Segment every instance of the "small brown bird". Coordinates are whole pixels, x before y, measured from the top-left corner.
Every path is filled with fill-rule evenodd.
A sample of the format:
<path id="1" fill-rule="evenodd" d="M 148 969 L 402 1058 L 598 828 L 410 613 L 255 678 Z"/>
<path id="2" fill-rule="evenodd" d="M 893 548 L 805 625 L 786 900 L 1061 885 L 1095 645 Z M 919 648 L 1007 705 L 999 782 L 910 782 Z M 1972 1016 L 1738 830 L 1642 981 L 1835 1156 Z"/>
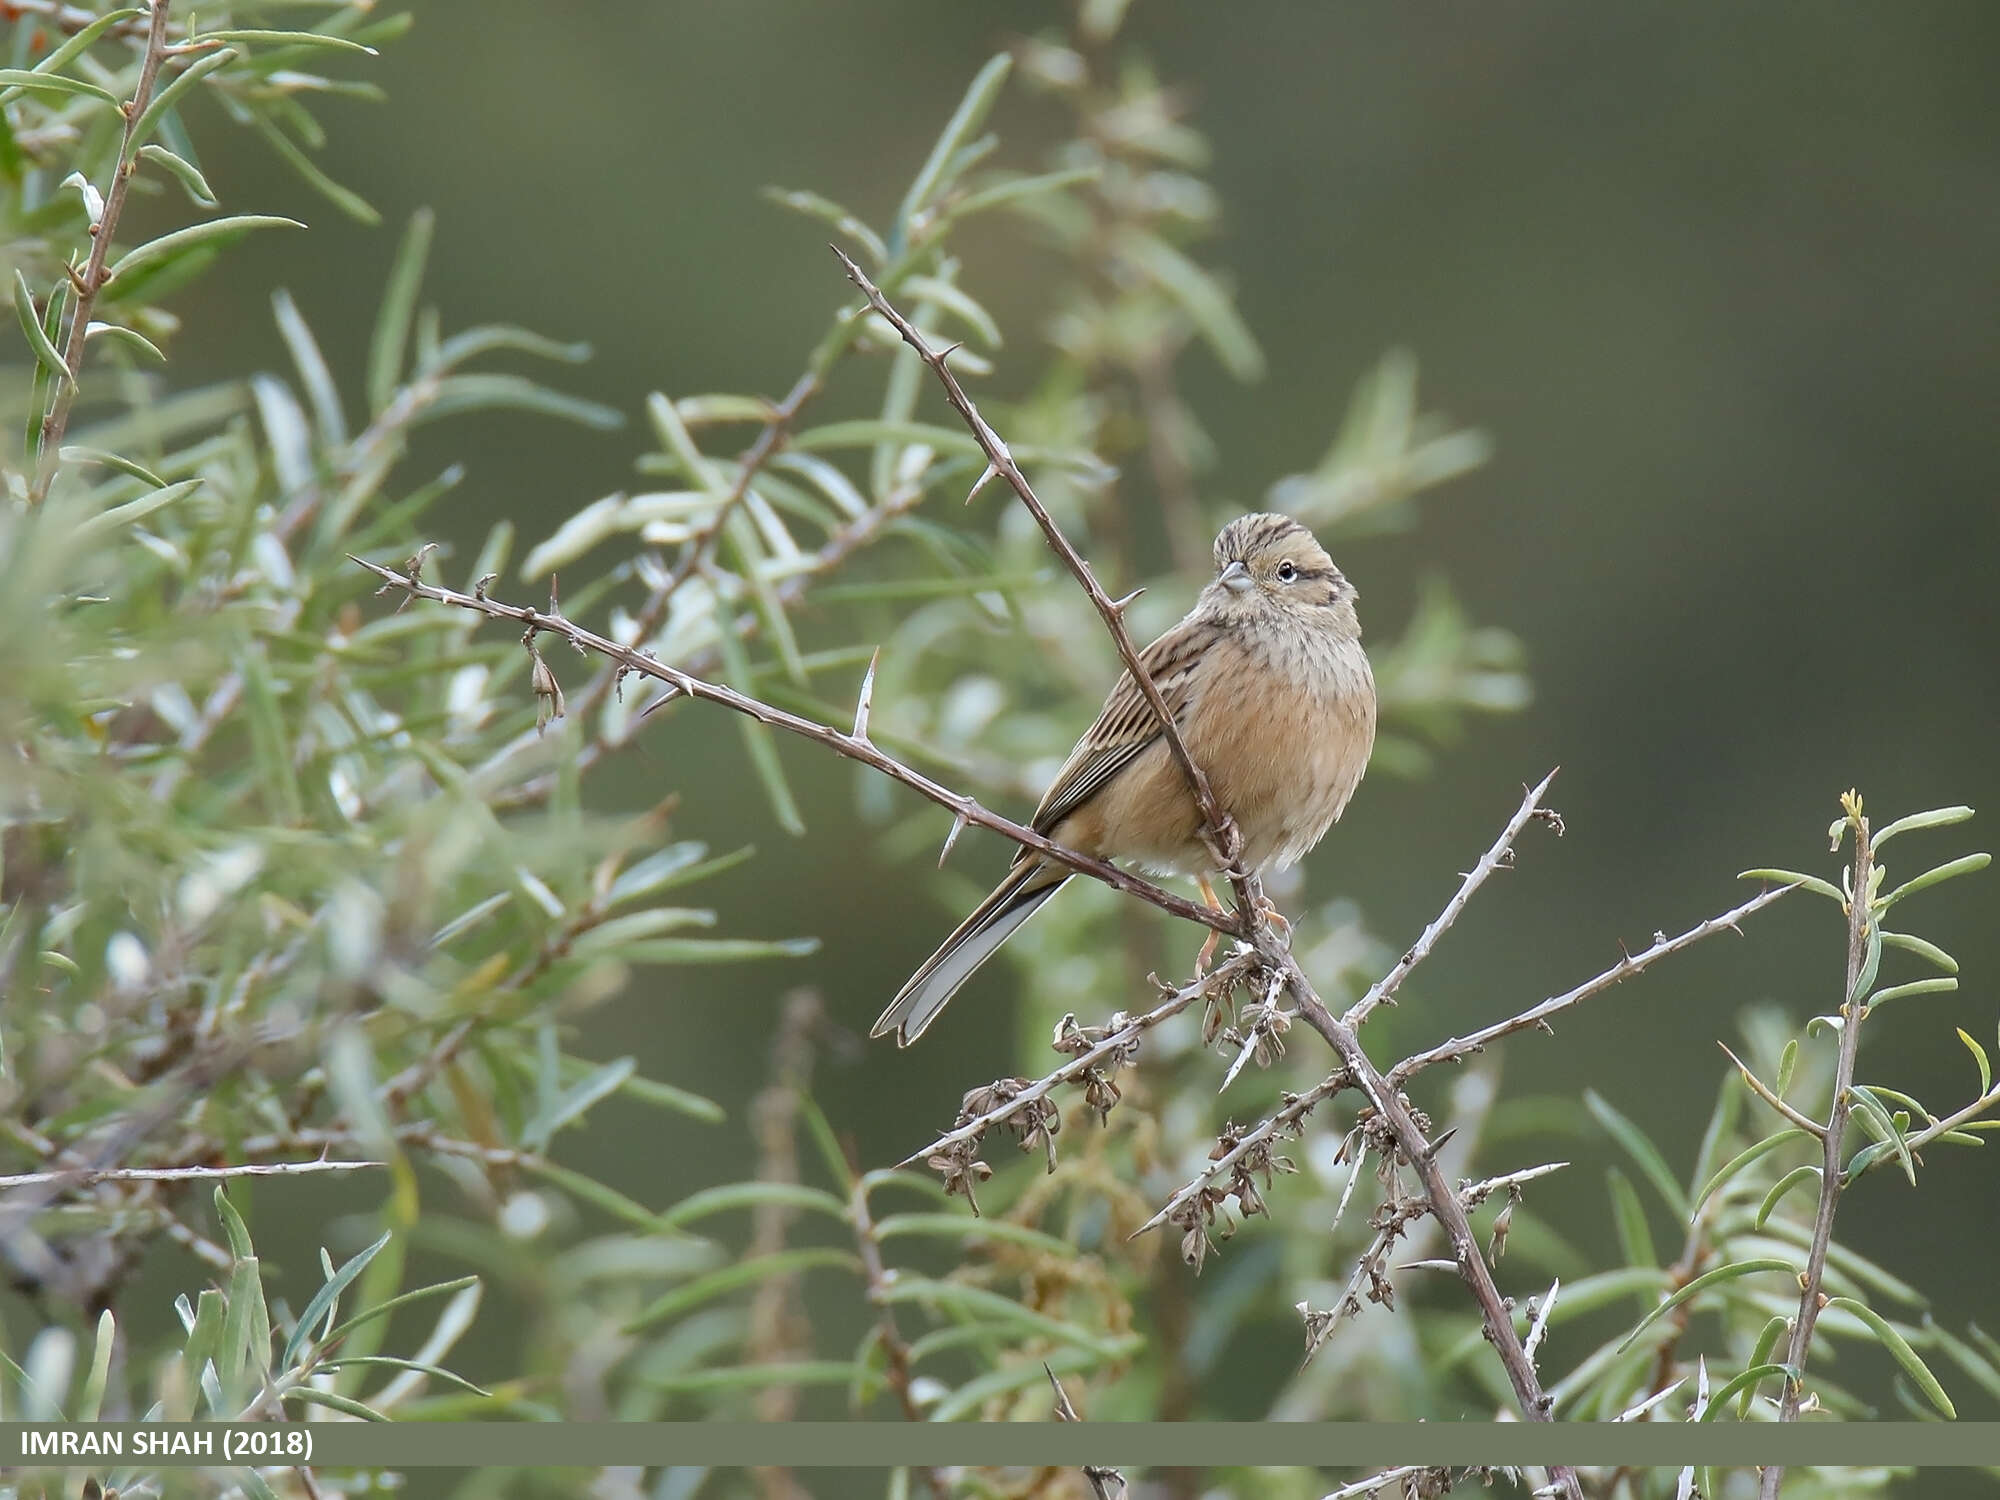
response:
<path id="1" fill-rule="evenodd" d="M 1288 867 L 1314 846 L 1343 811 L 1366 769 L 1376 733 L 1377 701 L 1372 671 L 1360 641 L 1355 590 L 1304 525 L 1280 514 L 1250 514 L 1229 523 L 1214 542 L 1215 575 L 1187 617 L 1140 653 L 1192 756 L 1243 836 L 1243 864 L 1255 872 Z M 1150 706 L 1128 672 L 1116 683 L 1095 723 L 1076 746 L 1035 812 L 1031 827 L 1056 842 L 1095 857 L 1132 860 L 1152 873 L 1198 876 L 1212 902 L 1206 875 L 1215 868 L 1197 805 Z M 1023 847 L 1005 879 L 915 973 L 873 1026 L 872 1037 L 895 1032 L 900 1046 L 915 1041 L 972 973 L 1070 877 L 1070 871 Z"/>

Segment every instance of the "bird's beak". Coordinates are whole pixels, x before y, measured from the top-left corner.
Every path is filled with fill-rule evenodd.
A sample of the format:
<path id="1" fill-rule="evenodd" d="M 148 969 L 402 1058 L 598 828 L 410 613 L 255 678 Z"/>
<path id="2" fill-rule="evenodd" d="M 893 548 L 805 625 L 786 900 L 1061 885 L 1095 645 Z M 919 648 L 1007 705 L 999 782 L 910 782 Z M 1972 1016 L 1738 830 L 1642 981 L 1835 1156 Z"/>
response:
<path id="1" fill-rule="evenodd" d="M 1254 585 L 1254 579 L 1244 563 L 1239 560 L 1228 563 L 1218 576 L 1218 582 L 1235 593 L 1240 594 L 1248 592 Z"/>

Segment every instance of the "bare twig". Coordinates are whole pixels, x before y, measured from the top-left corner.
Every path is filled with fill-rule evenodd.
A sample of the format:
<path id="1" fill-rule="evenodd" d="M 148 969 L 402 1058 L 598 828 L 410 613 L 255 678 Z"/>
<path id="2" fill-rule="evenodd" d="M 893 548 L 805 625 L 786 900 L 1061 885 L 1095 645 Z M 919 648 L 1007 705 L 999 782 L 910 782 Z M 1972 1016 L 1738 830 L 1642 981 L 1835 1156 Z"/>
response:
<path id="1" fill-rule="evenodd" d="M 1282 1137 L 1301 1123 L 1319 1103 L 1352 1086 L 1353 1081 L 1344 1070 L 1332 1075 L 1302 1093 L 1288 1097 L 1282 1109 L 1243 1134 L 1232 1148 L 1209 1161 L 1195 1177 L 1178 1189 L 1165 1205 L 1127 1238 L 1132 1239 L 1173 1220 L 1214 1181 L 1233 1172 L 1237 1165 L 1270 1143 Z M 1356 1172 L 1361 1168 L 1357 1159 Z"/>
<path id="2" fill-rule="evenodd" d="M 951 407 L 957 412 L 987 455 L 989 475 L 1004 478 L 1039 525 L 1047 542 L 1084 589 L 1106 626 L 1120 657 L 1161 726 L 1163 738 L 1192 791 L 1222 867 L 1228 871 L 1242 911 L 1261 921 L 1254 880 L 1239 867 L 1240 837 L 1226 811 L 1219 806 L 1203 770 L 1193 761 L 1174 719 L 1126 629 L 1121 605 L 1110 597 L 1043 505 L 1007 446 L 980 413 L 947 365 L 949 350 L 934 350 L 918 329 L 894 307 L 853 260 L 833 246 L 850 279 L 935 374 Z"/>
<path id="3" fill-rule="evenodd" d="M 889 756 L 873 743 L 783 711 L 727 687 L 710 683 L 624 646 L 557 615 L 421 582 L 393 569 L 350 555 L 350 560 L 379 577 L 388 587 L 403 589 L 416 596 L 560 636 L 580 650 L 604 656 L 629 671 L 665 683 L 686 696 L 704 699 L 824 746 L 872 768 L 909 787 L 969 822 L 999 833 L 1067 867 L 1148 902 L 1169 913 L 1231 935 L 1241 936 L 1245 925 L 1238 915 L 1215 911 L 1166 890 L 1115 865 L 1074 851 L 991 811 L 971 797 L 956 793 Z"/>
<path id="4" fill-rule="evenodd" d="M 1546 1000 L 1514 1016 L 1458 1038 L 1454 1038 L 1402 1060 L 1391 1070 L 1390 1078 L 1399 1086 L 1417 1073 L 1440 1062 L 1463 1060 L 1503 1037 L 1546 1024 L 1549 1018 L 1590 998 L 1673 953 L 1677 953 L 1722 930 L 1735 930 L 1742 920 L 1778 900 L 1795 887 L 1772 888 L 1673 937 L 1661 937 L 1641 953 L 1625 956 L 1619 963 L 1570 990 Z"/>
<path id="5" fill-rule="evenodd" d="M 1865 997 L 1860 992 L 1874 918 L 1872 904 L 1873 845 L 1869 821 L 1862 813 L 1860 801 L 1850 792 L 1843 802 L 1853 837 L 1852 881 L 1848 902 L 1848 948 L 1840 1041 L 1829 1116 L 1822 1135 L 1823 1159 L 1816 1214 L 1805 1270 L 1800 1277 L 1799 1309 L 1792 1323 L 1786 1361 L 1792 1373 L 1784 1379 L 1777 1421 L 1796 1422 L 1804 1396 L 1804 1375 L 1823 1298 L 1821 1287 L 1842 1179 L 1843 1154 Z M 1769 1465 L 1760 1474 L 1760 1500 L 1777 1500 L 1785 1472 L 1782 1465 Z"/>
<path id="6" fill-rule="evenodd" d="M 1152 1009 L 1131 1019 L 1067 1063 L 975 1119 L 946 1132 L 896 1165 L 904 1168 L 972 1142 L 1047 1097 L 1056 1087 L 1079 1080 L 1084 1074 L 1126 1054 L 1135 1039 L 1200 999 L 1219 992 L 1249 971 L 1257 962 L 1252 955 L 1240 954 L 1217 966 L 1206 976 L 1175 991 Z"/>
<path id="7" fill-rule="evenodd" d="M 849 1202 L 848 1217 L 862 1264 L 870 1303 L 879 1309 L 877 1340 L 884 1353 L 884 1379 L 895 1394 L 907 1420 L 920 1423 L 926 1419 L 914 1393 L 911 1350 L 896 1321 L 894 1304 L 887 1299 L 893 1281 L 882 1256 L 881 1245 L 868 1203 L 869 1177 L 857 1171 Z M 922 1466 L 918 1470 L 934 1500 L 946 1500 L 950 1488 L 936 1469 Z"/>
<path id="8" fill-rule="evenodd" d="M 1540 815 L 1560 832 L 1561 818 L 1541 808 L 1541 802 L 1559 769 L 1555 768 L 1526 793 L 1519 808 L 1440 913 L 1390 971 L 1346 1011 L 1342 1019 L 1347 1026 L 1358 1029 L 1378 1005 L 1393 1005 L 1395 994 L 1411 971 L 1429 955 L 1442 935 L 1456 921 L 1472 897 L 1495 870 L 1511 863 L 1512 845 L 1528 822 Z"/>
<path id="9" fill-rule="evenodd" d="M 374 1160 L 331 1161 L 315 1160 L 295 1163 L 259 1163 L 216 1167 L 198 1166 L 139 1168 L 75 1169 L 0 1176 L 0 1189 L 45 1186 L 63 1188 L 82 1187 L 111 1182 L 219 1181 L 242 1177 L 294 1176 L 326 1172 L 339 1173 L 383 1167 L 385 1163 Z"/>
<path id="10" fill-rule="evenodd" d="M 70 379 L 56 379 L 54 396 L 40 426 L 39 465 L 29 499 L 37 504 L 45 497 L 61 461 L 61 446 L 76 396 L 83 365 L 91 313 L 107 281 L 108 256 L 136 168 L 135 131 L 153 95 L 154 86 L 167 49 L 169 0 L 153 0 L 146 45 L 132 97 L 120 107 L 124 120 L 123 135 L 101 215 L 92 231 L 92 246 L 82 274 L 72 273 L 75 298 L 65 353 Z"/>

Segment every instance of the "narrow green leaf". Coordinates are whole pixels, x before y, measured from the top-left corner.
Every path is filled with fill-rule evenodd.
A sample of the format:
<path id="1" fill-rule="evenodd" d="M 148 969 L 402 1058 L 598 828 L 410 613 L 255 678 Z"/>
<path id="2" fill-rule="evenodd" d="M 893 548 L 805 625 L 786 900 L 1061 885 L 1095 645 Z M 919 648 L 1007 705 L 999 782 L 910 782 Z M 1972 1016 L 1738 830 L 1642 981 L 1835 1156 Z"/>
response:
<path id="1" fill-rule="evenodd" d="M 1090 1350 L 1073 1348 L 1054 1351 L 1043 1361 L 1025 1360 L 990 1371 L 967 1382 L 938 1403 L 928 1416 L 935 1422 L 953 1422 L 972 1416 L 988 1401 L 1031 1385 L 1037 1385 L 1047 1391 L 1045 1368 L 1059 1375 L 1091 1370 L 1108 1358 L 1119 1358 L 1119 1353 L 1105 1354 Z M 1138 1346 L 1138 1336 L 1131 1336 L 1121 1342 L 1128 1349 Z"/>
<path id="2" fill-rule="evenodd" d="M 156 162 L 178 181 L 191 201 L 203 209 L 212 209 L 219 206 L 219 201 L 202 173 L 191 163 L 177 153 L 157 143 L 150 143 L 141 147 L 137 154 L 139 158 Z"/>
<path id="3" fill-rule="evenodd" d="M 103 337 L 133 350 L 145 356 L 153 362 L 163 364 L 167 361 L 164 352 L 148 338 L 134 329 L 117 324 L 94 320 L 86 324 L 86 341 Z"/>
<path id="4" fill-rule="evenodd" d="M 817 1268 L 835 1268 L 859 1274 L 862 1268 L 859 1258 L 849 1251 L 828 1247 L 807 1247 L 751 1257 L 698 1278 L 658 1298 L 624 1326 L 626 1333 L 637 1333 L 672 1320 L 709 1301 L 774 1276 L 789 1276 Z"/>
<path id="5" fill-rule="evenodd" d="M 1634 1161 L 1680 1222 L 1686 1222 L 1691 1216 L 1687 1195 L 1650 1139 L 1631 1121 L 1594 1090 L 1586 1090 L 1585 1105 L 1603 1127 Z"/>
<path id="6" fill-rule="evenodd" d="M 941 309 L 956 316 L 989 348 L 999 348 L 1004 342 L 998 325 L 987 310 L 960 287 L 936 277 L 926 276 L 912 276 L 905 283 L 903 289 L 907 295 L 933 303 Z"/>
<path id="7" fill-rule="evenodd" d="M 981 1240 L 1002 1241 L 1069 1259 L 1077 1255 L 1076 1247 L 1058 1237 L 1002 1220 L 948 1213 L 906 1213 L 888 1216 L 876 1224 L 876 1236 L 883 1241 L 906 1235 L 936 1236 L 957 1241 L 966 1247 Z"/>
<path id="8" fill-rule="evenodd" d="M 1234 378 L 1247 382 L 1262 378 L 1265 358 L 1229 294 L 1213 276 L 1159 236 L 1139 230 L 1123 235 L 1118 244 L 1119 255 L 1155 281 L 1179 305 L 1197 331 Z"/>
<path id="9" fill-rule="evenodd" d="M 1959 876 L 1984 869 L 1991 861 L 1990 854 L 1982 852 L 1966 855 L 1929 870 L 1898 887 L 1878 902 L 1879 909 L 1886 910 L 1907 897 Z"/>
<path id="10" fill-rule="evenodd" d="M 1974 809 L 1968 806 L 1958 805 L 1910 815 L 1896 820 L 1873 835 L 1873 847 L 1879 850 L 1881 846 L 1901 833 L 1950 825 L 1965 821 L 1974 816 Z"/>
<path id="11" fill-rule="evenodd" d="M 180 96 L 209 74 L 235 60 L 241 55 L 235 48 L 224 47 L 198 59 L 158 90 L 133 127 L 130 138 L 134 147 L 145 143 L 176 103 Z"/>
<path id="12" fill-rule="evenodd" d="M 379 225 L 381 217 L 378 211 L 357 193 L 330 177 L 307 153 L 263 113 L 252 115 L 253 125 L 278 156 L 290 166 L 308 186 L 332 203 L 350 218 L 370 227 Z"/>
<path id="13" fill-rule="evenodd" d="M 1615 1166 L 1607 1169 L 1607 1184 L 1623 1260 L 1629 1266 L 1658 1267 L 1659 1259 L 1641 1201 L 1635 1187 L 1622 1171 Z"/>
<path id="14" fill-rule="evenodd" d="M 391 1240 L 393 1233 L 385 1231 L 380 1238 L 348 1260 L 339 1270 L 325 1280 L 299 1317 L 282 1355 L 281 1371 L 289 1371 L 293 1369 L 315 1326 L 327 1320 L 334 1312 L 340 1295 Z"/>
<path id="15" fill-rule="evenodd" d="M 795 837 L 805 834 L 805 825 L 784 773 L 770 727 L 748 717 L 737 715 L 737 722 L 753 768 L 762 784 L 779 826 Z M 717 638 L 729 680 L 745 689 L 751 688 L 752 674 L 749 659 L 733 621 L 725 619 L 721 623 Z"/>
<path id="16" fill-rule="evenodd" d="M 726 1118 L 726 1111 L 719 1103 L 689 1091 L 635 1074 L 621 1086 L 621 1093 L 649 1106 L 665 1109 L 709 1123 L 718 1123 Z"/>
<path id="17" fill-rule="evenodd" d="M 1621 1351 L 1631 1345 L 1646 1328 L 1670 1311 L 1712 1287 L 1752 1275 L 1779 1272 L 1797 1275 L 1791 1262 L 1775 1258 L 1757 1258 L 1723 1265 L 1694 1278 L 1650 1310 L 1630 1331 L 1618 1347 Z"/>
<path id="18" fill-rule="evenodd" d="M 575 423 L 601 431 L 615 430 L 623 425 L 624 415 L 609 406 L 548 388 L 520 375 L 484 372 L 450 374 L 437 382 L 433 398 L 424 409 L 420 420 L 427 423 L 467 412 L 498 409 L 525 411 Z"/>
<path id="19" fill-rule="evenodd" d="M 955 155 L 982 128 L 1012 67 L 1012 55 L 1003 52 L 994 56 L 979 70 L 896 211 L 892 245 L 898 253 L 911 241 L 917 215 L 937 193 L 951 185 L 946 171 Z"/>
<path id="20" fill-rule="evenodd" d="M 274 317 L 312 407 L 321 443 L 328 447 L 344 446 L 348 438 L 347 426 L 337 386 L 316 339 L 288 291 L 280 289 L 272 297 Z"/>
<path id="21" fill-rule="evenodd" d="M 1928 1367 L 1898 1330 L 1878 1313 L 1863 1303 L 1847 1297 L 1832 1297 L 1827 1304 L 1828 1308 L 1837 1308 L 1852 1314 L 1872 1330 L 1908 1376 L 1946 1419 L 1955 1420 L 1955 1410 L 1949 1398 Z"/>
<path id="22" fill-rule="evenodd" d="M 1706 1422 L 1715 1421 L 1730 1399 L 1741 1394 L 1745 1409 L 1754 1395 L 1756 1384 L 1773 1377 L 1786 1378 L 1794 1373 L 1791 1366 L 1772 1363 L 1757 1363 L 1736 1375 L 1713 1392 L 1707 1405 L 1696 1421 Z"/>
<path id="23" fill-rule="evenodd" d="M 1096 180 L 1103 174 L 1096 166 L 1061 170 L 1042 174 L 1010 177 L 985 188 L 970 193 L 946 206 L 942 216 L 945 223 L 952 224 L 998 207 Z"/>
<path id="24" fill-rule="evenodd" d="M 134 523 L 191 493 L 205 482 L 201 479 L 191 479 L 174 484 L 109 509 L 87 518 L 76 526 L 74 536 L 80 541 L 95 542 L 104 536 Z"/>
<path id="25" fill-rule="evenodd" d="M 846 1385 L 860 1374 L 860 1367 L 852 1362 L 818 1361 L 783 1361 L 751 1365 L 715 1367 L 666 1375 L 638 1375 L 639 1382 L 650 1389 L 666 1392 L 681 1393 L 758 1389 L 775 1386 Z"/>
<path id="26" fill-rule="evenodd" d="M 108 275 L 111 280 L 130 275 L 143 267 L 205 244 L 232 239 L 253 230 L 275 227 L 307 227 L 299 221 L 280 216 L 262 215 L 237 215 L 206 221 L 160 236 L 129 251 L 111 266 Z"/>
<path id="27" fill-rule="evenodd" d="M 1882 947 L 1880 923 L 1870 921 L 1865 939 L 1863 960 L 1847 999 L 1849 1007 L 1866 998 L 1879 972 Z"/>
<path id="28" fill-rule="evenodd" d="M 321 32 L 233 28 L 203 32 L 189 39 L 194 44 L 205 44 L 215 42 L 320 47 L 357 52 L 371 57 L 379 55 L 376 49 L 345 37 Z"/>
<path id="29" fill-rule="evenodd" d="M 1838 887 L 1823 879 L 1793 871 L 1776 868 L 1759 868 L 1740 872 L 1737 879 L 1756 880 L 1779 886 L 1795 886 L 1826 897 L 1842 907 L 1846 905 L 1846 898 Z"/>
<path id="30" fill-rule="evenodd" d="M 1988 1054 L 1963 1028 L 1955 1028 L 1960 1039 L 1973 1056 L 1979 1072 L 1980 1080 L 1979 1094 L 1983 1096 L 1990 1091 L 1992 1084 L 1992 1072 Z"/>
<path id="31" fill-rule="evenodd" d="M 1715 1192 L 1745 1168 L 1769 1153 L 1794 1142 L 1805 1142 L 1812 1138 L 1801 1128 L 1789 1128 L 1768 1136 L 1745 1149 L 1718 1170 L 1702 1188 L 1693 1205 L 1696 1214 Z"/>
<path id="32" fill-rule="evenodd" d="M 96 1326 L 92 1360 L 74 1420 L 81 1422 L 94 1422 L 99 1420 L 108 1383 L 110 1367 L 116 1341 L 116 1323 L 112 1311 L 107 1308 L 100 1313 Z"/>
<path id="33" fill-rule="evenodd" d="M 839 1198 L 824 1190 L 797 1183 L 746 1181 L 701 1190 L 675 1204 L 659 1216 L 661 1224 L 681 1228 L 717 1214 L 741 1208 L 773 1207 L 820 1212 L 844 1223 L 847 1218 L 847 1205 Z"/>
<path id="34" fill-rule="evenodd" d="M 427 207 L 414 212 L 400 245 L 386 285 L 381 309 L 372 335 L 367 370 L 366 392 L 370 410 L 377 413 L 385 409 L 399 384 L 411 322 L 424 273 L 434 229 L 434 216 Z"/>
<path id="35" fill-rule="evenodd" d="M 851 1196 L 857 1186 L 856 1175 L 843 1150 L 830 1122 L 824 1112 L 810 1094 L 798 1093 L 797 1098 L 798 1108 L 813 1142 L 830 1174 L 839 1185 L 842 1193 Z"/>
<path id="36" fill-rule="evenodd" d="M 1884 931 L 1882 936 L 1885 946 L 1901 949 L 1919 955 L 1946 973 L 1955 974 L 1959 972 L 1958 962 L 1947 951 L 1924 939 L 1911 934 Z"/>
<path id="37" fill-rule="evenodd" d="M 1908 1180 L 1914 1186 L 1916 1177 L 1913 1159 L 1903 1135 L 1882 1105 L 1863 1089 L 1850 1088 L 1847 1095 L 1855 1115 L 1877 1140 L 1892 1143 Z"/>
<path id="38" fill-rule="evenodd" d="M 336 1392 L 308 1386 L 293 1386 L 283 1391 L 283 1399 L 326 1408 L 371 1422 L 388 1422 L 388 1417 L 360 1400 Z"/>
<path id="39" fill-rule="evenodd" d="M 334 1371 L 349 1367 L 385 1367 L 422 1373 L 482 1397 L 490 1397 L 492 1393 L 457 1374 L 436 1364 L 392 1356 L 376 1355 L 362 1355 L 323 1361 L 316 1367 L 321 1370 Z"/>
<path id="40" fill-rule="evenodd" d="M 233 1258 L 240 1260 L 254 1256 L 254 1247 L 246 1225 L 222 1186 L 217 1186 L 214 1195 L 214 1204 L 218 1219 L 225 1232 Z"/>
<path id="41" fill-rule="evenodd" d="M 6 97 L 12 97 L 16 91 L 25 91 L 88 97 L 116 106 L 119 102 L 115 95 L 100 86 L 65 75 L 12 68 L 0 69 L 0 86 L 8 90 Z"/>
<path id="42" fill-rule="evenodd" d="M 1788 1320 L 1781 1316 L 1773 1316 L 1763 1327 L 1753 1348 L 1748 1363 L 1751 1368 L 1764 1365 L 1780 1340 L 1788 1332 Z M 1744 1389 L 1738 1409 L 1739 1419 L 1747 1414 L 1750 1402 L 1754 1394 L 1754 1387 Z"/>
<path id="43" fill-rule="evenodd" d="M 15 304 L 19 322 L 31 348 L 41 365 L 70 384 L 75 385 L 74 376 L 67 362 L 45 330 L 35 310 L 34 298 L 21 269 L 17 266 L 14 273 Z"/>
<path id="44" fill-rule="evenodd" d="M 1785 1098 L 1794 1075 L 1799 1051 L 1799 1040 L 1795 1037 L 1787 1040 L 1780 1059 L 1774 1089 L 1776 1096 L 1781 1099 Z"/>
<path id="45" fill-rule="evenodd" d="M 590 359 L 593 350 L 589 343 L 558 341 L 526 329 L 508 325 L 483 325 L 462 332 L 444 340 L 439 346 L 431 363 L 432 368 L 446 370 L 490 352 L 515 352 L 566 364 L 582 364 Z"/>
<path id="46" fill-rule="evenodd" d="M 523 1164 L 526 1170 L 624 1222 L 642 1230 L 656 1232 L 661 1225 L 658 1216 L 635 1199 L 587 1175 L 538 1157 Z"/>
<path id="47" fill-rule="evenodd" d="M 548 1102 L 527 1125 L 522 1132 L 522 1145 L 532 1151 L 541 1151 L 559 1130 L 580 1118 L 594 1105 L 618 1090 L 636 1071 L 637 1063 L 635 1057 L 627 1056 L 595 1068 L 585 1077 Z"/>
<path id="48" fill-rule="evenodd" d="M 480 1278 L 474 1274 L 414 1289 L 373 1305 L 332 1329 L 325 1340 L 330 1345 L 336 1344 L 358 1328 L 387 1316 L 399 1308 L 441 1295 L 455 1293 L 480 1284 Z"/>
<path id="49" fill-rule="evenodd" d="M 1762 1231 L 1776 1206 L 1791 1189 L 1808 1180 L 1820 1180 L 1823 1176 L 1822 1167 L 1812 1164 L 1805 1164 L 1794 1168 L 1779 1179 L 1766 1194 L 1761 1202 L 1754 1221 L 1756 1229 Z"/>
<path id="50" fill-rule="evenodd" d="M 826 224 L 839 235 L 860 243 L 875 266 L 880 267 L 887 262 L 888 252 L 879 235 L 857 216 L 839 204 L 813 192 L 766 186 L 762 194 L 767 200 Z"/>
<path id="51" fill-rule="evenodd" d="M 1871 1011 L 1887 1001 L 1917 995 L 1955 991 L 1959 987 L 1957 978 L 1949 976 L 1939 976 L 1888 987 L 1878 991 L 1868 997 L 1868 1004 Z"/>
<path id="52" fill-rule="evenodd" d="M 881 1292 L 881 1300 L 888 1305 L 914 1303 L 931 1308 L 941 1308 L 962 1316 L 1020 1329 L 1029 1333 L 1111 1357 L 1117 1352 L 1117 1342 L 1029 1308 L 1000 1293 L 963 1283 L 933 1279 L 905 1272 Z"/>
<path id="53" fill-rule="evenodd" d="M 36 63 L 33 71 L 44 74 L 58 73 L 73 59 L 90 47 L 112 27 L 123 21 L 134 19 L 144 14 L 139 8 L 118 8 L 95 18 Z"/>

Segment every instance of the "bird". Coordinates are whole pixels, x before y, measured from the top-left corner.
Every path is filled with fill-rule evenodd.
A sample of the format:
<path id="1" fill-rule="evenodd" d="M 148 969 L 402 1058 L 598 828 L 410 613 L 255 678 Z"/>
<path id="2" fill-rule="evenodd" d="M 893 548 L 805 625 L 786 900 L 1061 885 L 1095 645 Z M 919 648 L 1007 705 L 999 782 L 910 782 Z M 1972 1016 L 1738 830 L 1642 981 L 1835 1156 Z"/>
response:
<path id="1" fill-rule="evenodd" d="M 1357 591 L 1305 525 L 1283 514 L 1251 513 L 1227 523 L 1213 543 L 1214 575 L 1187 616 L 1139 653 L 1196 764 L 1203 769 L 1219 806 L 1239 827 L 1243 868 L 1256 873 L 1289 867 L 1315 846 L 1343 812 L 1366 771 L 1375 738 L 1378 698 L 1356 611 Z M 1127 670 L 1113 687 L 1099 715 L 1060 769 L 1030 821 L 1033 829 L 1058 844 L 1095 857 L 1127 861 L 1157 876 L 1195 876 L 1209 905 L 1218 906 L 1207 876 L 1218 868 L 1199 808 L 1153 710 Z M 895 1034 L 899 1047 L 915 1042 L 970 976 L 1068 880 L 1073 871 L 1022 845 L 1004 879 L 917 970 L 875 1022 L 871 1037 Z"/>

